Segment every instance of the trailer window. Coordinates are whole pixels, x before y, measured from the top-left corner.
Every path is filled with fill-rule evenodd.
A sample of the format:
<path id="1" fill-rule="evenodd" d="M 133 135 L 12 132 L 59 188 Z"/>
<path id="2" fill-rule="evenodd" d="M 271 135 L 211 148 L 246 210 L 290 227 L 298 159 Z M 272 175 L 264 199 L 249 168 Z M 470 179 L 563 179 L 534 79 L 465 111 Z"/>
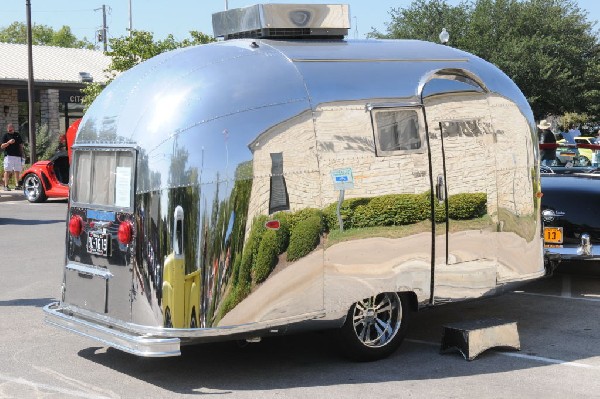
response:
<path id="1" fill-rule="evenodd" d="M 384 110 L 373 110 L 373 121 L 377 156 L 387 156 L 422 150 L 422 140 L 419 125 L 419 115 L 416 109 L 388 109 Z"/>
<path id="2" fill-rule="evenodd" d="M 72 201 L 78 203 L 120 207 L 129 207 L 131 203 L 134 159 L 133 152 L 129 151 L 97 151 L 77 150 L 74 155 L 74 183 L 72 189 Z"/>

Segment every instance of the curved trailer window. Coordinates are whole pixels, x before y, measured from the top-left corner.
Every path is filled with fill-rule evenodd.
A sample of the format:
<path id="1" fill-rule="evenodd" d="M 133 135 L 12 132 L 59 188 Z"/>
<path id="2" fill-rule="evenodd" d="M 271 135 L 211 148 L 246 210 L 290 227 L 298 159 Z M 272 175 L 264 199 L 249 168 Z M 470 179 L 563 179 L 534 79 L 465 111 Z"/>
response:
<path id="1" fill-rule="evenodd" d="M 134 155 L 133 151 L 119 150 L 103 151 L 77 150 L 74 155 L 74 178 L 72 192 L 72 201 L 77 203 L 119 207 L 130 207 L 133 178 Z"/>

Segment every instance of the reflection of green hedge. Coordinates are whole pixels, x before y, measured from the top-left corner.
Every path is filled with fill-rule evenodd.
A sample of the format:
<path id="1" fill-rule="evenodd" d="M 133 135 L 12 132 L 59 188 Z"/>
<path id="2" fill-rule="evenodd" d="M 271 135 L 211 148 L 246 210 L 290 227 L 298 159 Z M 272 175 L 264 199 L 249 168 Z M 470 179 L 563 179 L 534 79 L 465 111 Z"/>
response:
<path id="1" fill-rule="evenodd" d="M 311 252 L 319 244 L 320 234 L 323 228 L 321 216 L 315 215 L 298 223 L 291 232 L 289 245 L 287 251 L 287 261 L 293 261 L 299 259 Z"/>
<path id="2" fill-rule="evenodd" d="M 353 199 L 348 199 L 343 201 L 340 211 L 345 228 L 349 228 L 353 227 L 352 218 L 356 208 L 362 205 L 367 205 L 371 200 L 371 198 L 355 198 Z M 325 219 L 326 230 L 332 230 L 339 229 L 339 225 L 336 212 L 337 208 L 337 201 L 328 206 L 322 211 Z"/>
<path id="3" fill-rule="evenodd" d="M 430 209 L 430 191 L 420 194 L 393 194 L 370 198 L 360 198 L 345 200 L 342 205 L 340 212 L 343 220 L 345 229 L 351 228 L 402 225 L 412 224 L 431 218 Z M 461 220 L 478 218 L 486 214 L 486 207 L 487 197 L 485 193 L 461 193 L 449 197 L 448 202 L 449 219 Z M 332 203 L 323 210 L 327 229 L 330 231 L 339 229 L 336 212 L 337 203 Z M 435 200 L 434 204 L 435 210 L 435 221 L 439 223 L 446 221 L 446 213 L 445 204 Z"/>
<path id="4" fill-rule="evenodd" d="M 273 230 L 267 230 L 262 237 L 257 254 L 252 266 L 252 279 L 254 283 L 259 283 L 265 280 L 277 263 L 278 258 L 279 248 L 277 237 L 277 231 Z"/>
<path id="5" fill-rule="evenodd" d="M 429 207 L 428 203 L 422 195 L 410 194 L 393 194 L 373 198 L 367 205 L 357 207 L 355 214 L 352 219 L 354 227 L 382 226 L 401 225 L 412 224 L 425 219 L 429 216 Z"/>
<path id="6" fill-rule="evenodd" d="M 238 284 L 250 284 L 252 267 L 259 249 L 261 239 L 266 230 L 265 223 L 268 217 L 262 215 L 255 218 L 248 240 L 243 250 L 242 259 L 238 279 Z"/>
<path id="7" fill-rule="evenodd" d="M 449 218 L 459 220 L 470 219 L 480 217 L 486 214 L 487 210 L 486 206 L 487 202 L 487 198 L 485 193 L 461 193 L 449 197 L 448 208 Z"/>
<path id="8" fill-rule="evenodd" d="M 224 300 L 219 309 L 219 312 L 217 320 L 219 320 L 226 314 L 236 306 L 245 298 L 249 295 L 250 291 L 250 284 L 241 284 L 236 286 L 233 286 L 231 290 Z"/>

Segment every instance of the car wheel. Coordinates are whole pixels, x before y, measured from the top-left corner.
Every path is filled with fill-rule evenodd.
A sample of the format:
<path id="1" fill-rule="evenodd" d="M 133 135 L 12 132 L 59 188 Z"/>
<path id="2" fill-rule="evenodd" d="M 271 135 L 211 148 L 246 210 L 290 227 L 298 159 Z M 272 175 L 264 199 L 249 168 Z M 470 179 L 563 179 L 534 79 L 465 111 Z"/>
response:
<path id="1" fill-rule="evenodd" d="M 172 320 L 171 318 L 170 309 L 167 307 L 165 311 L 164 320 L 164 327 L 167 328 L 173 328 Z"/>
<path id="2" fill-rule="evenodd" d="M 362 300 L 353 304 L 348 313 L 345 323 L 339 331 L 339 343 L 344 354 L 352 359 L 360 361 L 371 361 L 385 358 L 394 352 L 402 342 L 407 332 L 409 313 L 408 298 L 394 293 L 382 293 Z"/>
<path id="3" fill-rule="evenodd" d="M 35 174 L 27 174 L 23 180 L 23 186 L 24 194 L 28 201 L 33 203 L 37 203 L 45 201 L 47 197 L 40 178 Z"/>
<path id="4" fill-rule="evenodd" d="M 583 156 L 578 156 L 575 160 L 575 165 L 579 166 L 586 167 L 591 165 L 591 162 L 587 157 Z"/>

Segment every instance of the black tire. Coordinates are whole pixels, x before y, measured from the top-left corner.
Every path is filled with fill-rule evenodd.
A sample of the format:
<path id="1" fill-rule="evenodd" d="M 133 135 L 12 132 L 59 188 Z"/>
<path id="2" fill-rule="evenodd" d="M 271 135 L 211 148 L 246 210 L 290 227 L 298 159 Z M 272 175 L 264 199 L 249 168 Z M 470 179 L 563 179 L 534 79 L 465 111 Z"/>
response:
<path id="1" fill-rule="evenodd" d="M 407 332 L 410 309 L 408 305 L 408 297 L 393 293 L 382 293 L 353 304 L 348 313 L 344 324 L 338 333 L 340 348 L 345 356 L 358 361 L 372 361 L 382 359 L 394 353 L 402 342 Z"/>
<path id="2" fill-rule="evenodd" d="M 167 328 L 173 328 L 170 309 L 168 307 L 165 309 L 164 320 L 164 327 Z"/>
<path id="3" fill-rule="evenodd" d="M 44 202 L 47 198 L 41 179 L 35 174 L 31 173 L 25 176 L 23 180 L 23 191 L 25 196 L 29 202 L 36 203 Z"/>

